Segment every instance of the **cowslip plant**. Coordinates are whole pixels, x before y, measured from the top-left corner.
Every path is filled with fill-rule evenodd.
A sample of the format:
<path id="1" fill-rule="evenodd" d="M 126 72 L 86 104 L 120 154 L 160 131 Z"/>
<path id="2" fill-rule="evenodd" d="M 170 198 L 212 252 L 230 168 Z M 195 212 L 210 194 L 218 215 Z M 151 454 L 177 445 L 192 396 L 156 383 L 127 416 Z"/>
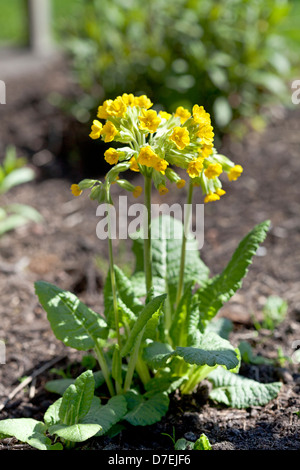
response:
<path id="1" fill-rule="evenodd" d="M 211 398 L 218 402 L 237 407 L 263 405 L 276 396 L 281 383 L 262 384 L 239 377 L 240 353 L 228 340 L 228 328 L 216 323 L 215 318 L 222 305 L 230 299 L 239 288 L 260 243 L 264 242 L 270 222 L 262 222 L 251 230 L 240 243 L 224 271 L 216 276 L 210 277 L 208 268 L 200 258 L 197 240 L 189 235 L 191 209 L 183 222 L 169 216 L 151 217 L 151 198 L 153 187 L 162 196 L 168 192 L 168 186 L 175 185 L 178 191 L 188 182 L 187 207 L 192 205 L 194 193 L 200 186 L 205 203 L 217 202 L 225 193 L 219 176 L 226 174 L 231 182 L 242 174 L 242 167 L 216 151 L 213 142 L 214 135 L 210 117 L 202 106 L 195 105 L 191 111 L 179 106 L 174 114 L 152 110 L 152 102 L 144 95 L 137 97 L 130 94 L 124 94 L 99 106 L 97 118 L 93 122 L 90 138 L 113 142 L 103 156 L 112 167 L 103 181 L 88 178 L 71 186 L 73 196 L 80 196 L 84 190 L 90 190 L 90 199 L 106 205 L 108 216 L 108 233 L 111 235 L 112 183 L 138 197 L 144 192 L 145 224 L 132 236 L 135 261 L 134 273 L 129 277 L 114 263 L 112 237 L 108 236 L 109 271 L 103 291 L 104 309 L 100 314 L 95 312 L 72 293 L 43 281 L 36 282 L 35 287 L 38 298 L 45 311 L 55 336 L 66 345 L 82 351 L 93 351 L 99 363 L 102 380 L 101 393 L 106 395 L 113 411 L 115 403 L 111 399 L 122 398 L 127 410 L 118 419 L 136 426 L 146 426 L 158 421 L 167 413 L 170 394 L 178 388 L 182 394 L 190 394 L 205 377 L 213 383 Z M 144 181 L 144 187 L 135 186 L 121 175 L 128 170 L 140 173 Z M 53 423 L 54 428 L 61 439 L 71 440 L 60 423 Z M 56 386 L 51 383 L 52 391 L 62 394 L 69 383 L 58 381 Z M 77 394 L 72 390 L 70 404 Z M 102 426 L 101 421 L 91 422 Z M 66 407 L 68 398 L 63 398 Z"/>

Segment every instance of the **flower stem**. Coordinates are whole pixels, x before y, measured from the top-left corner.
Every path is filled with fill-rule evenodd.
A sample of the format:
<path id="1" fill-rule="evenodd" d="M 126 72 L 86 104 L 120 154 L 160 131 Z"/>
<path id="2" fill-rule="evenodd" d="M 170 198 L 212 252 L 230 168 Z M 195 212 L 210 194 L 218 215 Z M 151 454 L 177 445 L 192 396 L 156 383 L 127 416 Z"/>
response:
<path id="1" fill-rule="evenodd" d="M 191 219 L 192 208 L 193 190 L 193 185 L 192 181 L 190 181 L 187 199 L 187 211 L 184 215 L 184 225 L 182 238 L 181 255 L 180 266 L 178 286 L 177 290 L 176 305 L 178 305 L 182 295 L 184 283 L 185 260 L 186 252 L 186 243 L 187 239 L 186 236 L 190 223 Z"/>
<path id="2" fill-rule="evenodd" d="M 110 394 L 111 396 L 115 396 L 115 392 L 113 384 L 111 380 L 110 374 L 102 349 L 97 342 L 95 345 L 95 350 L 100 367 L 104 377 L 106 383 Z"/>
<path id="3" fill-rule="evenodd" d="M 152 180 L 151 176 L 145 176 L 145 185 L 144 189 L 145 193 L 144 201 L 147 212 L 147 219 L 145 224 L 144 237 L 144 267 L 146 283 L 146 289 L 148 294 L 152 286 L 152 261 L 151 238 L 151 190 Z"/>
<path id="4" fill-rule="evenodd" d="M 139 352 L 140 346 L 144 332 L 144 328 L 137 336 L 134 348 L 129 359 L 127 372 L 126 375 L 124 385 L 124 392 L 128 391 L 130 388 L 134 372 L 138 359 Z"/>
<path id="5" fill-rule="evenodd" d="M 113 251 L 111 235 L 111 211 L 110 213 L 111 205 L 109 202 L 109 198 L 107 196 L 107 201 L 108 223 L 108 236 L 109 258 L 109 264 L 111 283 L 112 292 L 113 300 L 113 308 L 114 312 L 115 324 L 118 346 L 121 351 L 121 341 L 119 327 L 119 311 L 118 306 L 117 293 L 115 275 L 114 266 Z"/>

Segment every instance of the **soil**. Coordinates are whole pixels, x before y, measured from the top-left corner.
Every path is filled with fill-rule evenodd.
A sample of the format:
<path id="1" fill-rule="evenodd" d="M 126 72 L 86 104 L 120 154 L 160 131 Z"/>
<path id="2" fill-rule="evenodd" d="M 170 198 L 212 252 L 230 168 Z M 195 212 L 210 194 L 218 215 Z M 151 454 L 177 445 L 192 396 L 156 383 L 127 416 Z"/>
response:
<path id="1" fill-rule="evenodd" d="M 272 225 L 266 241 L 258 251 L 241 288 L 218 314 L 234 322 L 230 340 L 236 346 L 243 340 L 249 341 L 256 353 L 274 361 L 273 365 L 255 365 L 243 364 L 240 373 L 245 376 L 266 383 L 280 380 L 283 385 L 278 397 L 265 406 L 238 410 L 215 404 L 208 399 L 209 384 L 204 381 L 190 396 L 181 397 L 177 392 L 173 394 L 167 415 L 158 423 L 146 428 L 129 427 L 114 438 L 105 437 L 88 441 L 81 449 L 173 451 L 173 441 L 162 433 L 172 434 L 174 427 L 176 439 L 183 437 L 193 441 L 203 432 L 207 435 L 214 450 L 300 450 L 299 417 L 296 413 L 300 411 L 300 365 L 293 357 L 300 343 L 300 253 L 298 249 L 300 238 L 300 201 L 299 190 L 300 166 L 300 109 L 295 108 L 291 110 L 274 109 L 269 124 L 263 132 L 250 131 L 242 141 L 226 138 L 222 142 L 222 152 L 244 167 L 244 174 L 237 182 L 223 184 L 227 194 L 218 202 L 205 205 L 205 240 L 201 255 L 213 275 L 221 271 L 226 265 L 240 239 L 257 223 L 270 218 Z M 63 146 L 49 150 L 49 130 L 63 122 L 67 124 L 62 133 L 63 141 L 70 129 L 66 116 L 43 101 L 53 83 L 61 82 L 50 80 L 38 80 L 35 92 L 24 85 L 20 94 L 24 103 L 16 122 L 17 97 L 1 117 L 4 123 L 1 134 L 2 143 L 14 142 L 19 152 L 28 154 L 31 164 L 37 171 L 36 181 L 16 188 L 2 198 L 2 202 L 20 202 L 31 205 L 41 213 L 43 220 L 40 224 L 30 223 L 7 234 L 0 239 L 0 290 L 1 294 L 0 315 L 0 338 L 6 343 L 6 364 L 0 365 L 0 403 L 6 403 L 0 414 L 0 419 L 26 417 L 42 419 L 47 408 L 58 397 L 44 390 L 46 381 L 59 377 L 57 369 L 76 375 L 82 370 L 82 353 L 67 348 L 55 338 L 34 292 L 34 281 L 42 279 L 74 292 L 89 306 L 100 313 L 102 308 L 102 290 L 107 270 L 107 244 L 96 237 L 96 206 L 85 195 L 73 199 L 69 189 L 71 182 L 69 164 L 61 160 Z M 274 331 L 255 329 L 254 320 L 261 321 L 263 307 L 269 295 L 278 295 L 288 302 L 288 312 L 285 319 Z M 129 241 L 119 240 L 114 245 L 118 264 L 130 271 L 133 267 Z M 29 450 L 28 446 L 10 438 L 1 442 L 0 450 Z M 9 395 L 18 385 L 21 379 L 37 372 L 42 365 L 46 368 L 9 400 Z M 184 201 L 184 190 L 176 190 L 165 197 L 164 202 Z M 59 69 L 56 73 L 61 79 L 64 72 Z M 114 184 L 114 194 L 119 195 L 118 187 Z M 134 176 L 135 184 L 139 184 L 139 176 Z M 153 202 L 162 202 L 155 194 Z M 286 358 L 280 361 L 278 350 Z M 62 88 L 70 90 L 62 80 Z M 77 167 L 73 174 L 80 173 Z"/>

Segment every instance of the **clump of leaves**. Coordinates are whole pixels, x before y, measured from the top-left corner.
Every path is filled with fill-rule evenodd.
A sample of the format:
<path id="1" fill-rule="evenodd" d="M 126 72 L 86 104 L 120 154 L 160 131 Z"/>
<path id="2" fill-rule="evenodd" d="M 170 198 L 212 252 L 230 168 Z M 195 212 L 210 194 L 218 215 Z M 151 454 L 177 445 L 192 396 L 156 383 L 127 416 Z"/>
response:
<path id="1" fill-rule="evenodd" d="M 125 398 L 121 396 L 112 398 L 103 405 L 98 397 L 94 396 L 95 380 L 91 371 L 86 371 L 79 376 L 74 382 L 67 387 L 62 396 L 49 407 L 44 416 L 44 421 L 39 421 L 30 418 L 10 419 L 0 421 L 0 435 L 2 439 L 7 437 L 14 436 L 20 441 L 26 443 L 39 450 L 60 450 L 72 448 L 75 443 L 84 441 L 96 435 L 103 435 L 117 422 L 125 416 L 127 409 Z M 59 437 L 61 442 L 55 442 Z"/>
<path id="2" fill-rule="evenodd" d="M 112 200 L 110 189 L 113 182 L 139 197 L 143 188 L 134 186 L 124 179 L 118 179 L 118 175 L 133 166 L 144 178 L 146 222 L 132 236 L 135 268 L 129 277 L 114 262 L 111 236 L 108 236 L 109 270 L 103 291 L 104 310 L 98 313 L 87 306 L 75 294 L 43 281 L 35 282 L 35 290 L 40 303 L 44 309 L 55 336 L 67 346 L 94 354 L 101 369 L 94 374 L 89 370 L 74 382 L 69 377 L 48 385 L 48 389 L 64 395 L 45 416 L 49 434 L 57 436 L 62 442 L 80 442 L 94 435 L 100 436 L 112 426 L 105 425 L 98 397 L 93 397 L 92 377 L 100 381 L 101 393 L 111 398 L 106 405 L 115 424 L 120 421 L 135 426 L 147 426 L 158 422 L 168 411 L 170 396 L 177 389 L 182 394 L 190 394 L 205 377 L 212 383 L 210 400 L 237 408 L 264 405 L 279 393 L 281 382 L 262 384 L 238 375 L 241 360 L 240 351 L 230 343 L 228 323 L 215 323 L 218 312 L 240 287 L 259 245 L 264 242 L 270 223 L 266 221 L 259 223 L 242 239 L 224 270 L 216 276 L 210 276 L 210 270 L 201 259 L 196 238 L 189 231 L 191 211 L 183 222 L 169 215 L 153 218 L 151 212 L 151 196 L 153 184 L 160 194 L 165 194 L 167 170 L 171 170 L 170 181 L 182 187 L 182 179 L 167 165 L 185 168 L 190 179 L 187 200 L 190 208 L 194 189 L 200 185 L 208 203 L 219 200 L 220 181 L 218 177 L 223 170 L 235 181 L 242 173 L 226 157 L 214 152 L 214 158 L 220 160 L 218 164 L 210 162 L 213 136 L 209 115 L 196 104 L 193 109 L 193 116 L 170 116 L 159 118 L 155 111 L 146 111 L 152 104 L 146 96 L 137 97 L 127 95 L 99 106 L 99 118 L 107 120 L 104 126 L 96 119 L 92 127 L 91 138 L 104 137 L 105 142 L 115 140 L 131 145 L 120 150 L 110 149 L 104 154 L 113 166 L 106 176 L 104 183 L 86 179 L 70 188 L 74 195 L 79 196 L 85 189 L 90 190 L 90 198 L 106 205 L 108 229 L 110 235 Z M 209 445 L 202 436 L 194 449 Z M 199 157 L 199 152 L 207 150 L 209 145 L 209 153 Z"/>

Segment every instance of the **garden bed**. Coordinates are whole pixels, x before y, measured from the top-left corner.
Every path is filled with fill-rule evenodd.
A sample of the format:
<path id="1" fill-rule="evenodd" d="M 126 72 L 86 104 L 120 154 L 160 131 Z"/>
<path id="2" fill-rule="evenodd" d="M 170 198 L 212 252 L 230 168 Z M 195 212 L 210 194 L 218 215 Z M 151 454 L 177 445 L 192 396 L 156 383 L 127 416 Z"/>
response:
<path id="1" fill-rule="evenodd" d="M 278 397 L 264 407 L 236 410 L 213 404 L 208 398 L 209 383 L 205 382 L 190 396 L 173 395 L 168 413 L 159 423 L 146 428 L 129 428 L 114 438 L 91 439 L 81 448 L 85 449 L 138 450 L 173 450 L 172 440 L 161 433 L 172 434 L 174 427 L 176 439 L 183 437 L 193 441 L 202 433 L 206 434 L 215 450 L 300 450 L 298 410 L 300 410 L 300 365 L 291 360 L 300 339 L 300 325 L 299 254 L 297 250 L 300 228 L 299 212 L 300 202 L 298 183 L 300 175 L 299 149 L 300 145 L 299 126 L 300 112 L 279 110 L 264 133 L 249 132 L 243 142 L 229 140 L 224 142 L 222 152 L 245 167 L 243 177 L 235 184 L 225 183 L 227 194 L 218 202 L 205 205 L 205 240 L 201 255 L 213 275 L 221 271 L 226 265 L 239 241 L 256 224 L 269 218 L 273 223 L 264 245 L 259 249 L 242 287 L 219 314 L 231 320 L 234 327 L 229 339 L 236 346 L 243 340 L 250 342 L 255 353 L 274 361 L 272 365 L 243 364 L 240 373 L 245 376 L 266 383 L 280 380 L 283 385 Z M 96 206 L 85 197 L 73 198 L 69 189 L 71 182 L 65 179 L 39 179 L 36 183 L 17 188 L 6 197 L 11 202 L 21 201 L 36 208 L 44 217 L 43 223 L 27 225 L 2 237 L 0 241 L 0 286 L 1 294 L 0 317 L 0 338 L 6 341 L 6 364 L 0 366 L 0 403 L 4 403 L 22 378 L 29 376 L 51 360 L 58 361 L 39 375 L 9 401 L 0 413 L 0 419 L 26 417 L 42 419 L 47 407 L 58 397 L 45 391 L 44 386 L 47 380 L 60 377 L 51 371 L 53 367 L 78 375 L 81 370 L 81 353 L 66 348 L 56 340 L 34 292 L 34 281 L 45 280 L 75 293 L 89 306 L 100 313 L 102 306 L 102 290 L 108 266 L 106 243 L 97 239 L 96 232 L 97 218 L 95 214 Z M 273 331 L 254 329 L 253 318 L 261 321 L 263 307 L 269 295 L 278 295 L 288 302 L 287 318 Z M 128 241 L 115 242 L 118 254 L 117 264 L 130 271 L 133 267 Z M 2 450 L 29 449 L 14 439 L 7 439 L 0 444 Z M 163 202 L 178 202 L 178 194 L 184 195 L 184 190 L 177 190 L 166 195 Z M 283 360 L 277 351 L 281 351 L 287 360 Z M 154 202 L 161 202 L 160 198 L 154 196 Z M 114 191 L 117 196 L 118 188 L 115 184 Z"/>

